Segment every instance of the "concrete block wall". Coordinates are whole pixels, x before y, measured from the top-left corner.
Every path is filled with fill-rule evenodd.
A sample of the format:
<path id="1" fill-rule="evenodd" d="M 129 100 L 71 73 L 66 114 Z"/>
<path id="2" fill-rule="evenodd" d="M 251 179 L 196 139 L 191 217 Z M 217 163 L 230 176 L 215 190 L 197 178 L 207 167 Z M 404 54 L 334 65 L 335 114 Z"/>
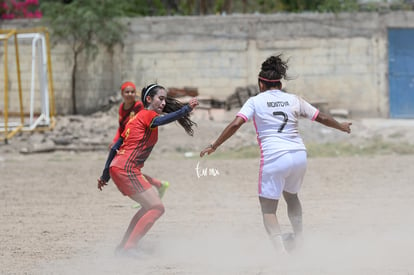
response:
<path id="1" fill-rule="evenodd" d="M 140 88 L 155 81 L 167 87 L 197 87 L 201 95 L 224 99 L 238 87 L 257 83 L 257 76 L 261 64 L 268 56 L 281 53 L 290 60 L 288 73 L 295 79 L 283 83 L 290 92 L 298 94 L 311 101 L 326 100 L 331 108 L 345 108 L 355 115 L 377 117 L 387 117 L 389 112 L 387 71 L 388 67 L 387 42 L 387 27 L 414 27 L 414 12 L 390 12 L 392 13 L 324 14 L 309 13 L 299 14 L 246 15 L 189 17 L 156 17 L 124 19 L 130 31 L 125 36 L 123 47 L 116 47 L 112 54 L 102 49 L 95 60 L 87 60 L 82 56 L 79 63 L 76 90 L 78 109 L 80 113 L 89 113 L 99 110 L 109 96 L 119 92 L 119 86 L 123 80 L 132 80 Z M 69 46 L 59 42 L 51 51 L 57 113 L 66 114 L 71 113 L 71 69 L 73 59 Z M 0 27 L 5 27 L 9 22 L 1 22 Z"/>

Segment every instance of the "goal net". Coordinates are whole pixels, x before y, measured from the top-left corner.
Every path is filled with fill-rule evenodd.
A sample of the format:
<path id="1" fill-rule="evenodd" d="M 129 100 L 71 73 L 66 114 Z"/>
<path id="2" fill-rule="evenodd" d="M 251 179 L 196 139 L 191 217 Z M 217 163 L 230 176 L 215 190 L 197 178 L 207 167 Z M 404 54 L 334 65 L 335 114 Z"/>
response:
<path id="1" fill-rule="evenodd" d="M 49 42 L 49 38 L 47 30 L 42 28 L 27 30 L 0 30 L 0 67 L 3 72 L 0 76 L 0 83 L 4 83 L 0 89 L 0 133 L 3 133 L 0 138 L 6 141 L 20 131 L 32 131 L 40 129 L 51 129 L 54 125 L 54 99 Z"/>

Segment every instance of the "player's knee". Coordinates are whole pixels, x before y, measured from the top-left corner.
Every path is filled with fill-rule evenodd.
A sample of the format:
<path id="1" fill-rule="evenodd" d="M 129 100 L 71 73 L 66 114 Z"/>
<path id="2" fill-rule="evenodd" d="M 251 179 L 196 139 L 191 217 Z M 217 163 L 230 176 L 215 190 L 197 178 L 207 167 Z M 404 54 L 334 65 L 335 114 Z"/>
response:
<path id="1" fill-rule="evenodd" d="M 277 209 L 278 204 L 278 200 L 263 198 L 264 197 L 259 197 L 261 208 L 263 214 L 275 214 Z"/>
<path id="2" fill-rule="evenodd" d="M 299 202 L 299 198 L 297 193 L 293 194 L 295 193 L 291 193 L 284 191 L 283 192 L 283 196 L 285 200 L 288 204 L 291 203 L 295 203 Z"/>
<path id="3" fill-rule="evenodd" d="M 165 208 L 163 204 L 159 204 L 154 206 L 150 209 L 154 211 L 152 212 L 155 212 L 156 219 L 157 219 L 162 216 L 165 212 Z"/>

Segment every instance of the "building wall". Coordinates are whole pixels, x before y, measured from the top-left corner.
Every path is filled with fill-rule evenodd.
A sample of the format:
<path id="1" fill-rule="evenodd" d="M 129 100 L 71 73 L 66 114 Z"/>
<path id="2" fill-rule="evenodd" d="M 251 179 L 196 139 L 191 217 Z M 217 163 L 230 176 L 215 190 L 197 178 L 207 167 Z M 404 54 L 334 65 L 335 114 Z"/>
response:
<path id="1" fill-rule="evenodd" d="M 238 87 L 257 83 L 257 76 L 262 62 L 270 55 L 282 53 L 289 61 L 289 75 L 295 79 L 283 82 L 288 91 L 298 94 L 310 101 L 327 101 L 330 108 L 346 108 L 355 116 L 389 117 L 387 70 L 388 66 L 387 43 L 387 28 L 392 27 L 414 28 L 414 12 L 389 12 L 391 13 L 323 14 L 311 13 L 295 14 L 211 16 L 195 17 L 153 17 L 124 19 L 130 31 L 125 37 L 123 48 L 119 45 L 112 55 L 103 49 L 94 61 L 81 59 L 79 66 L 76 90 L 78 110 L 84 114 L 94 112 L 104 105 L 108 97 L 119 92 L 121 81 L 128 80 L 134 81 L 139 88 L 156 81 L 167 87 L 197 87 L 201 95 L 224 99 Z M 71 69 L 73 59 L 69 46 L 58 42 L 51 50 L 56 107 L 59 114 L 67 114 L 71 112 Z M 7 21 L 0 22 L 1 28 L 25 27 L 28 21 Z M 0 49 L 0 70 L 3 71 L 3 50 Z M 0 83 L 4 83 L 4 74 L 0 72 Z M 0 93 L 0 109 L 4 98 Z M 40 24 L 39 20 L 30 23 Z"/>

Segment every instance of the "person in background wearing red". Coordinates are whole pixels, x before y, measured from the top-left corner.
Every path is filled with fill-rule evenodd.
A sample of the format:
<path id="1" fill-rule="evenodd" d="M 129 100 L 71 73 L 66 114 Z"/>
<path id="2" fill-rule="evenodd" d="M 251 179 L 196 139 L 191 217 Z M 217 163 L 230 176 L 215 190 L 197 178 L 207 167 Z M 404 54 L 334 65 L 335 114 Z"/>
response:
<path id="1" fill-rule="evenodd" d="M 116 133 L 115 137 L 113 139 L 111 146 L 116 143 L 119 138 L 124 130 L 126 125 L 130 118 L 131 118 L 140 111 L 145 108 L 142 102 L 136 99 L 136 87 L 134 83 L 128 81 L 121 84 L 121 94 L 123 101 L 120 105 L 118 113 L 119 115 L 118 122 L 119 120 L 119 126 Z"/>

